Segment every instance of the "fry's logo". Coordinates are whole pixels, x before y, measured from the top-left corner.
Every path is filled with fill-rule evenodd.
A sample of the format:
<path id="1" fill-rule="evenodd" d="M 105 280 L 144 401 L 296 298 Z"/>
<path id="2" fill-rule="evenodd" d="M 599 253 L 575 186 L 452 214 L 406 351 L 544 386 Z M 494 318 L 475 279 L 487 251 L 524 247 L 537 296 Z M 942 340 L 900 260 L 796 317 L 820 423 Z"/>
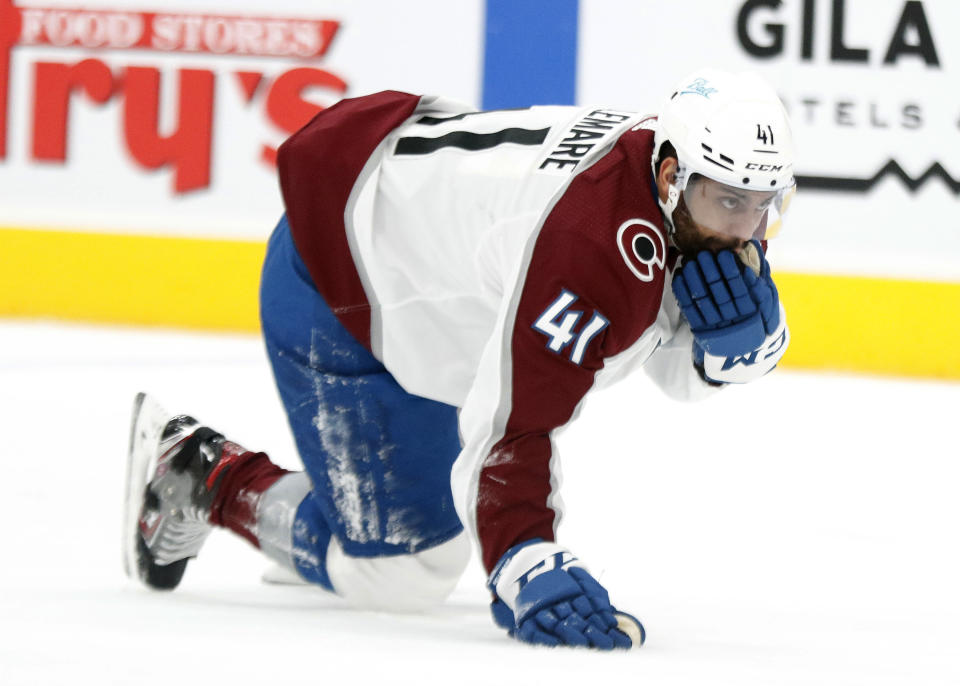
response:
<path id="1" fill-rule="evenodd" d="M 337 100 L 347 91 L 347 82 L 331 72 L 311 66 L 297 66 L 277 74 L 239 69 L 225 74 L 198 68 L 177 68 L 175 130 L 165 135 L 159 132 L 161 69 L 151 66 L 109 67 L 102 59 L 88 58 L 77 61 L 34 61 L 29 121 L 29 155 L 34 162 L 66 163 L 71 108 L 80 97 L 98 104 L 122 100 L 120 125 L 126 149 L 135 162 L 145 169 L 171 168 L 176 194 L 210 186 L 216 79 L 231 78 L 245 104 L 261 107 L 266 120 L 282 131 L 293 133 L 324 107 L 304 98 L 306 89 L 317 87 L 332 91 Z M 333 20 L 30 7 L 15 7 L 10 0 L 0 0 L 0 162 L 6 158 L 12 57 L 16 46 L 150 51 L 208 56 L 246 56 L 300 60 L 322 57 L 327 52 L 340 24 Z M 275 164 L 276 150 L 264 142 L 259 153 L 262 163 Z"/>

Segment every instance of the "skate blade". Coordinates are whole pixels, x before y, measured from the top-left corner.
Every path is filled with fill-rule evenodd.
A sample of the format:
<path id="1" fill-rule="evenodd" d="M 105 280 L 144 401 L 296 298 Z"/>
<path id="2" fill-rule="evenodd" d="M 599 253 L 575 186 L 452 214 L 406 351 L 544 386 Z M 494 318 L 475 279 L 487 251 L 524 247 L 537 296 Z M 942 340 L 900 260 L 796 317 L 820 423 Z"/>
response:
<path id="1" fill-rule="evenodd" d="M 123 536 L 122 545 L 124 570 L 129 579 L 140 580 L 138 560 L 138 541 L 139 535 L 138 524 L 143 504 L 145 489 L 150 477 L 156 469 L 160 439 L 169 416 L 159 403 L 149 395 L 141 392 L 137 394 L 134 402 L 127 462 L 127 473 L 123 520 Z"/>

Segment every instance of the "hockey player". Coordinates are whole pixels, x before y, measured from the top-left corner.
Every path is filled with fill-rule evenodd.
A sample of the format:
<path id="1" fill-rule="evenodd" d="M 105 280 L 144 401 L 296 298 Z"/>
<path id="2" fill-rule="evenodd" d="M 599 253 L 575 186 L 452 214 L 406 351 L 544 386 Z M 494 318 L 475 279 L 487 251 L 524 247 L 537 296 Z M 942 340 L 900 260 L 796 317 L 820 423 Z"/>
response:
<path id="1" fill-rule="evenodd" d="M 693 400 L 769 373 L 788 347 L 786 320 L 763 250 L 794 187 L 792 140 L 786 113 L 772 90 L 755 77 L 705 70 L 682 80 L 655 118 L 603 107 L 535 107 L 524 110 L 478 112 L 442 99 L 388 92 L 343 101 L 322 112 L 280 148 L 279 171 L 286 212 L 270 239 L 261 282 L 261 319 L 268 355 L 305 471 L 288 472 L 187 416 L 169 416 L 148 396 L 138 395 L 132 428 L 125 539 L 127 572 L 154 589 L 173 589 L 214 526 L 231 529 L 300 577 L 363 607 L 418 608 L 442 601 L 456 585 L 474 545 L 488 574 L 494 620 L 513 637 L 531 643 L 609 648 L 639 646 L 645 637 L 640 621 L 616 609 L 586 565 L 554 539 L 560 515 L 555 487 L 553 433 L 571 420 L 587 392 L 642 367 L 670 397 Z"/>

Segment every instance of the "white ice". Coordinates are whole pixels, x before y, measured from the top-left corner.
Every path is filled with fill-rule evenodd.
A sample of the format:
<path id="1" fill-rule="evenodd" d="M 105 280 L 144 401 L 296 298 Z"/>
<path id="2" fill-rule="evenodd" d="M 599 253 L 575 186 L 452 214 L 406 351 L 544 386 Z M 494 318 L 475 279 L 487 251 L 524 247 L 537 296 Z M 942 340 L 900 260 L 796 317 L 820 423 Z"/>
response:
<path id="1" fill-rule="evenodd" d="M 149 592 L 123 576 L 120 552 L 120 518 L 129 408 L 136 390 L 150 390 L 170 409 L 193 414 L 251 448 L 263 449 L 288 468 L 298 463 L 258 338 L 7 321 L 0 324 L 0 546 L 0 685 L 33 684 L 527 684 L 562 683 L 679 685 L 860 684 L 960 684 L 960 455 L 958 440 L 960 385 L 777 371 L 761 381 L 692 406 L 671 402 L 639 377 L 592 397 L 578 421 L 561 436 L 567 516 L 559 535 L 609 588 L 615 604 L 643 618 L 650 638 L 643 650 L 623 653 L 531 648 L 508 640 L 489 620 L 482 572 L 475 560 L 448 605 L 424 616 L 357 612 L 313 587 L 266 586 L 259 578 L 268 564 L 249 544 L 217 531 L 173 593 Z"/>

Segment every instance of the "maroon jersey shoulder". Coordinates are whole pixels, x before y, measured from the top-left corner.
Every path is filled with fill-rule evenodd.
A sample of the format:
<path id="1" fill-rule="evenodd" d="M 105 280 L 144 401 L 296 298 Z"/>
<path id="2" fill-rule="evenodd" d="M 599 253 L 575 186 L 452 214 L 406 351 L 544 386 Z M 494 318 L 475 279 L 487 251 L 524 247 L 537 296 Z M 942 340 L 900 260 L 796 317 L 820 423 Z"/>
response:
<path id="1" fill-rule="evenodd" d="M 655 193 L 651 170 L 653 131 L 639 130 L 625 133 L 609 153 L 575 178 L 548 216 L 539 235 L 528 272 L 524 296 L 533 298 L 539 284 L 562 277 L 565 288 L 592 303 L 609 322 L 599 357 L 611 357 L 631 346 L 656 320 L 661 305 L 666 269 L 671 262 L 668 239 Z M 541 305 L 530 301 L 527 316 L 532 316 Z"/>
<path id="2" fill-rule="evenodd" d="M 280 185 L 293 240 L 317 288 L 339 319 L 356 339 L 370 347 L 370 316 L 369 303 L 351 256 L 345 228 L 345 211 L 351 192 L 368 159 L 383 139 L 412 115 L 420 100 L 420 96 L 393 91 L 343 100 L 319 113 L 280 147 L 278 157 Z"/>

